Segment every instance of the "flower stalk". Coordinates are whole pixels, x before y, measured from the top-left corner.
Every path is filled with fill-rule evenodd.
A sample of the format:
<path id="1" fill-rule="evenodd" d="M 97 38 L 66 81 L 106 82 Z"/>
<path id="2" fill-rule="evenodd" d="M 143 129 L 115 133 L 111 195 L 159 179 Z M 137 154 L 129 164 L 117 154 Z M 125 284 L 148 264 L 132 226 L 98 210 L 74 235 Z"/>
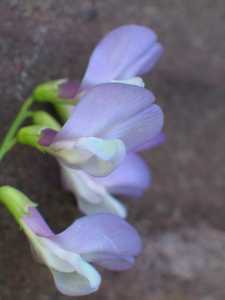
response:
<path id="1" fill-rule="evenodd" d="M 16 138 L 15 138 L 17 131 L 22 124 L 26 119 L 26 118 L 30 116 L 30 114 L 29 110 L 34 101 L 32 97 L 29 97 L 23 104 L 15 119 L 11 125 L 7 133 L 6 134 L 4 139 L 1 145 L 0 146 L 0 160 L 2 160 L 7 153 L 16 143 Z"/>

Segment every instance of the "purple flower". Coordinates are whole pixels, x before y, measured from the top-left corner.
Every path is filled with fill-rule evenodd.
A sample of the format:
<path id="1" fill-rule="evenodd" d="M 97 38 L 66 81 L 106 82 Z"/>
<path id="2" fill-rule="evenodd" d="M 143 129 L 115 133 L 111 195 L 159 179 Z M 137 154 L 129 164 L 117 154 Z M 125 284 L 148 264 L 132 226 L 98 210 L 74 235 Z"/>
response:
<path id="1" fill-rule="evenodd" d="M 98 84 L 113 82 L 121 82 L 144 87 L 144 82 L 139 76 L 151 71 L 154 66 L 162 55 L 163 49 L 161 45 L 158 41 L 157 36 L 151 29 L 143 26 L 135 25 L 126 25 L 117 28 L 107 34 L 97 45 L 91 55 L 88 66 L 81 84 L 80 88 L 78 88 L 78 83 L 73 81 L 68 81 L 63 83 L 60 88 L 60 97 L 68 99 L 77 97 L 79 93 L 83 92 L 87 89 Z"/>
<path id="2" fill-rule="evenodd" d="M 60 92 L 60 97 L 70 98 L 80 96 L 80 103 L 73 109 L 71 105 L 70 117 L 61 131 L 52 139 L 52 134 L 45 132 L 39 141 L 44 147 L 49 140 L 53 142 L 48 145 L 46 150 L 57 157 L 64 164 L 77 170 L 82 170 L 93 176 L 105 176 L 112 172 L 123 160 L 128 152 L 138 149 L 158 135 L 162 127 L 163 119 L 162 113 L 159 107 L 153 104 L 155 98 L 149 91 L 139 88 L 144 86 L 143 81 L 138 76 L 150 71 L 162 53 L 162 47 L 157 40 L 157 36 L 152 30 L 142 26 L 134 25 L 120 26 L 105 36 L 96 47 L 92 54 L 80 88 L 76 82 L 62 82 Z"/>
<path id="3" fill-rule="evenodd" d="M 76 296 L 89 294 L 94 292 L 98 289 L 101 282 L 101 276 L 90 263 L 91 262 L 110 270 L 122 271 L 130 268 L 133 264 L 136 256 L 140 254 L 142 248 L 142 244 L 139 236 L 135 229 L 122 219 L 114 215 L 108 214 L 99 214 L 81 218 L 76 221 L 69 227 L 61 233 L 55 235 L 39 213 L 37 209 L 30 207 L 27 214 L 19 221 L 30 242 L 34 253 L 38 260 L 49 268 L 53 276 L 57 289 L 65 295 Z"/>
<path id="4" fill-rule="evenodd" d="M 137 154 L 129 154 L 117 169 L 113 171 L 110 175 L 103 177 L 94 177 L 80 170 L 72 169 L 62 165 L 62 177 L 65 188 L 73 192 L 77 199 L 80 210 L 86 214 L 91 214 L 107 212 L 110 213 L 115 214 L 123 218 L 127 216 L 127 208 L 117 200 L 112 194 L 120 194 L 129 196 L 134 198 L 142 196 L 143 192 L 150 186 L 151 179 L 148 167 L 142 159 Z"/>
<path id="5" fill-rule="evenodd" d="M 44 131 L 40 140 L 40 145 L 43 141 L 47 151 L 57 157 L 61 162 L 72 168 L 83 170 L 91 175 L 98 176 L 104 176 L 112 172 L 125 158 L 127 154 L 139 148 L 148 143 L 160 133 L 163 125 L 163 114 L 159 106 L 154 104 L 155 98 L 151 92 L 143 88 L 126 84 L 114 83 L 102 84 L 90 89 L 81 99 L 79 103 L 74 107 L 71 116 L 60 131 L 53 136 L 51 131 L 50 137 L 51 143 L 46 147 L 49 133 L 46 138 L 46 131 Z"/>
<path id="6" fill-rule="evenodd" d="M 80 210 L 87 215 L 98 213 L 110 213 L 115 214 L 123 218 L 127 217 L 127 209 L 114 195 L 124 195 L 136 199 L 142 196 L 145 190 L 151 186 L 151 174 L 147 165 L 141 157 L 134 153 L 129 153 L 119 167 L 106 177 L 94 177 L 82 171 L 69 168 L 64 165 L 61 165 L 62 180 L 64 188 L 69 191 L 70 191 L 76 196 Z M 165 137 L 163 133 L 161 133 L 150 141 L 135 150 L 140 150 L 151 149 L 158 146 L 165 141 Z"/>

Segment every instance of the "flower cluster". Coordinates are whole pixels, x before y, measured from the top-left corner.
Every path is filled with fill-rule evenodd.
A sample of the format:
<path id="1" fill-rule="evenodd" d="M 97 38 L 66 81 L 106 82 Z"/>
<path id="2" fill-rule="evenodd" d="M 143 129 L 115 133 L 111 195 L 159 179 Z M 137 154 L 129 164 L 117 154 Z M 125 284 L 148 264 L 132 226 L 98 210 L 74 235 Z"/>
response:
<path id="1" fill-rule="evenodd" d="M 157 40 L 155 33 L 151 30 L 142 26 L 131 25 L 120 27 L 109 33 L 97 46 L 93 52 L 83 79 L 80 85 L 76 82 L 66 80 L 59 83 L 55 97 L 48 97 L 47 102 L 62 99 L 79 101 L 76 106 L 67 105 L 68 119 L 62 129 L 55 131 L 48 129 L 43 131 L 39 142 L 46 150 L 57 158 L 62 168 L 62 174 L 64 186 L 76 195 L 79 207 L 83 213 L 88 214 L 103 212 L 110 212 L 126 218 L 127 213 L 126 208 L 111 194 L 124 194 L 133 197 L 140 197 L 146 188 L 150 186 L 151 178 L 148 168 L 145 163 L 138 154 L 141 150 L 149 149 L 163 142 L 164 136 L 162 132 L 163 120 L 163 114 L 159 106 L 155 104 L 155 97 L 150 91 L 144 88 L 144 82 L 139 76 L 151 70 L 162 54 L 162 47 Z M 39 87 L 35 92 L 35 97 L 41 101 L 45 101 L 46 85 Z"/>
<path id="2" fill-rule="evenodd" d="M 144 82 L 140 76 L 151 70 L 162 54 L 162 47 L 158 41 L 155 33 L 151 29 L 141 26 L 129 25 L 119 27 L 108 34 L 103 38 L 94 50 L 90 58 L 87 69 L 81 82 L 66 80 L 57 80 L 39 85 L 34 91 L 31 97 L 32 101 L 52 103 L 63 120 L 62 125 L 45 111 L 33 112 L 29 114 L 33 120 L 33 124 L 22 128 L 17 132 L 16 137 L 17 142 L 31 145 L 42 151 L 54 156 L 57 160 L 61 168 L 62 182 L 65 189 L 72 192 L 76 197 L 80 211 L 87 215 L 77 220 L 62 233 L 56 234 L 52 231 L 38 211 L 35 204 L 22 193 L 9 186 L 0 187 L 0 199 L 12 214 L 20 225 L 31 243 L 32 248 L 39 261 L 48 267 L 53 276 L 57 289 L 65 295 L 84 295 L 89 294 L 97 290 L 101 282 L 101 276 L 91 263 L 102 266 L 107 269 L 119 271 L 128 269 L 134 264 L 135 258 L 140 254 L 142 247 L 142 242 L 136 230 L 123 219 L 127 217 L 127 209 L 114 195 L 125 195 L 135 198 L 140 197 L 151 184 L 151 177 L 149 169 L 139 154 L 142 150 L 150 149 L 164 142 L 163 125 L 163 114 L 161 109 L 155 102 L 155 97 L 145 86 Z"/>

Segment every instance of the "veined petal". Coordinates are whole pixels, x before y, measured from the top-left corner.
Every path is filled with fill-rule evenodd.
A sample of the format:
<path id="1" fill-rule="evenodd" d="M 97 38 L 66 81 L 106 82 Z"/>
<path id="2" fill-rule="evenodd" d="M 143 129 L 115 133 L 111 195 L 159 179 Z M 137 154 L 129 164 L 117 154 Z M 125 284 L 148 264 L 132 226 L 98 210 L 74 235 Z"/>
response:
<path id="1" fill-rule="evenodd" d="M 110 173 L 124 158 L 126 153 L 126 150 L 123 142 L 118 139 L 103 139 L 92 137 L 86 138 L 80 138 L 75 141 L 61 141 L 51 144 L 51 148 L 48 150 L 54 155 L 63 163 L 72 168 L 78 169 L 82 169 L 88 173 L 97 176 L 103 176 Z"/>
<path id="2" fill-rule="evenodd" d="M 153 138 L 149 139 L 150 140 L 145 143 L 140 145 L 133 149 L 134 152 L 142 151 L 146 150 L 150 150 L 151 149 L 159 146 L 165 142 L 166 138 L 165 134 L 164 132 L 160 132 L 158 135 Z"/>
<path id="3" fill-rule="evenodd" d="M 122 26 L 110 32 L 102 39 L 93 52 L 89 61 L 88 67 L 84 76 L 83 85 L 94 85 L 115 80 L 127 79 L 144 73 L 150 71 L 161 55 L 162 47 L 157 41 L 157 36 L 152 30 L 143 26 L 133 25 L 125 25 L 127 26 Z"/>
<path id="4" fill-rule="evenodd" d="M 119 167 L 113 171 L 110 175 L 103 177 L 93 178 L 98 184 L 103 186 L 111 193 L 128 195 L 132 197 L 140 197 L 146 189 L 150 186 L 151 182 L 151 175 L 149 169 L 147 165 L 141 157 L 135 154 L 129 153 Z"/>
<path id="5" fill-rule="evenodd" d="M 103 185 L 99 185 L 93 178 L 82 171 L 78 171 L 64 166 L 62 166 L 62 171 L 63 181 L 66 185 L 69 190 L 77 197 L 78 205 L 81 211 L 86 214 L 93 214 L 106 212 L 119 215 L 121 217 L 125 218 L 127 214 L 126 208 L 116 199 L 107 192 Z"/>
<path id="6" fill-rule="evenodd" d="M 161 44 L 156 42 L 151 48 L 150 50 L 145 53 L 128 68 L 124 74 L 125 77 L 129 76 L 129 74 L 144 74 L 150 71 L 158 61 L 160 58 L 163 52 L 163 48 L 162 48 Z"/>
<path id="7" fill-rule="evenodd" d="M 142 251 L 142 243 L 138 234 L 134 228 L 122 219 L 120 217 L 110 214 L 99 214 L 81 218 L 74 223 L 63 232 L 51 238 L 51 239 L 69 251 L 74 251 L 89 260 L 100 264 L 104 261 L 106 265 L 106 258 L 107 256 L 109 261 L 114 261 L 116 271 L 122 259 L 124 262 L 124 258 L 137 256 Z M 111 264 L 111 269 L 114 267 Z"/>
<path id="8" fill-rule="evenodd" d="M 158 105 L 153 104 L 149 107 L 138 114 L 135 115 L 129 119 L 123 122 L 118 123 L 107 132 L 106 137 L 111 139 L 118 138 L 122 140 L 126 146 L 126 150 L 133 150 L 139 146 L 144 144 L 159 134 L 162 129 L 163 125 L 163 113 L 161 109 Z"/>
<path id="9" fill-rule="evenodd" d="M 79 137 L 104 137 L 115 125 L 123 123 L 145 110 L 154 102 L 155 98 L 151 92 L 141 87 L 118 83 L 108 83 L 106 84 L 102 84 L 91 89 L 82 97 L 80 102 L 75 106 L 70 118 L 65 124 L 60 132 L 56 135 L 56 140 L 76 139 Z"/>

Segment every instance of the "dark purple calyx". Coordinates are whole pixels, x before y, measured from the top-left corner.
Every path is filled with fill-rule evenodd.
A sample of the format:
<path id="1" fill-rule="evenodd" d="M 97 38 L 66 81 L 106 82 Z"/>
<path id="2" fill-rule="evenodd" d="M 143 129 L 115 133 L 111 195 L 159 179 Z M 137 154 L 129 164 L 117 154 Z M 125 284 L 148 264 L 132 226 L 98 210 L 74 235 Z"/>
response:
<path id="1" fill-rule="evenodd" d="M 59 90 L 59 97 L 65 99 L 74 99 L 76 96 L 80 91 L 80 86 L 79 82 L 75 81 L 72 81 L 68 80 L 60 85 Z"/>
<path id="2" fill-rule="evenodd" d="M 40 145 L 47 147 L 51 145 L 53 143 L 58 132 L 57 131 L 52 129 L 47 128 L 42 130 L 41 135 L 38 142 L 39 142 Z"/>

